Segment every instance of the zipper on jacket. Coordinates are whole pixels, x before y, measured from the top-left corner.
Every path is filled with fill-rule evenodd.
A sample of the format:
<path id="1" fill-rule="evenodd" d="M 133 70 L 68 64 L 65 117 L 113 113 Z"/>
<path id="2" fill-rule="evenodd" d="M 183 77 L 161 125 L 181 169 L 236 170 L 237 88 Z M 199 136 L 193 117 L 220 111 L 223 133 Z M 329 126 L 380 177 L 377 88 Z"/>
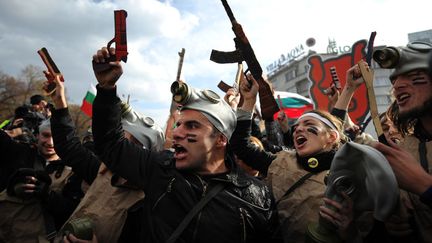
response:
<path id="1" fill-rule="evenodd" d="M 203 191 L 201 197 L 203 198 L 205 196 L 208 185 L 208 183 L 203 180 L 199 175 L 194 174 L 199 180 L 201 182 L 203 189 Z"/>
<path id="2" fill-rule="evenodd" d="M 153 207 L 152 206 L 152 210 L 154 210 L 160 201 L 167 193 L 171 192 L 172 188 L 172 185 L 175 180 L 175 178 L 173 178 L 169 181 L 166 191 L 162 194 L 161 195 L 156 201 Z"/>

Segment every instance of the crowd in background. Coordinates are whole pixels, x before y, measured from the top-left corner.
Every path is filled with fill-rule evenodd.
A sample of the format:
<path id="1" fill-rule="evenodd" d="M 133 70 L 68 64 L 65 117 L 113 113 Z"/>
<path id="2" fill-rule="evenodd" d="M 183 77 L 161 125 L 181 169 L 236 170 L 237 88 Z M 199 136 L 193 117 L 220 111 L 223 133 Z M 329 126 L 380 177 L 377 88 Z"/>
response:
<path id="1" fill-rule="evenodd" d="M 376 60 L 382 67 L 394 69 L 391 75 L 393 102 L 388 109 L 378 117 L 387 142 L 382 144 L 351 121 L 348 112 L 350 101 L 370 68 L 366 62 L 360 61 L 347 70 L 345 85 L 340 91 L 335 88 L 328 95 L 333 104 L 330 110 L 309 110 L 293 122 L 282 110 L 275 120 L 260 120 L 255 108 L 259 85 L 250 74 L 242 75 L 239 87 L 228 90 L 225 97 L 219 97 L 214 91 L 196 89 L 181 81 L 176 84 L 187 89 L 173 105 L 166 125 L 161 125 L 134 110 L 117 96 L 116 89 L 123 71 L 120 62 L 110 62 L 109 70 L 95 71 L 98 92 L 93 105 L 92 125 L 84 136 L 79 137 L 69 111 L 63 84 L 58 76 L 46 72 L 46 85 L 56 83 L 56 89 L 48 95 L 32 95 L 28 105 L 17 107 L 14 116 L 0 131 L 0 149 L 2 156 L 0 167 L 0 242 L 432 242 L 432 177 L 430 170 L 432 159 L 432 45 L 427 43 L 412 43 L 394 49 L 398 54 L 396 60 Z M 93 56 L 94 63 L 105 63 L 116 50 L 103 48 Z"/>

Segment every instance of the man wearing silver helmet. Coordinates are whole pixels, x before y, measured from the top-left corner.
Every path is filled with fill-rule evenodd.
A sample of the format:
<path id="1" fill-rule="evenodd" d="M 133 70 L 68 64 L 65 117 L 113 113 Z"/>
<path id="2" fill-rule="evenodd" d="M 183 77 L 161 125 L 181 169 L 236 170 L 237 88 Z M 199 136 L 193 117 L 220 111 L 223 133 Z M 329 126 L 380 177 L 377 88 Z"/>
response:
<path id="1" fill-rule="evenodd" d="M 413 42 L 404 47 L 388 47 L 374 52 L 374 59 L 381 67 L 394 69 L 390 77 L 399 112 L 391 118 L 400 131 L 405 135 L 404 141 L 399 146 L 388 140 L 389 146 L 382 144 L 373 145 L 386 156 L 395 174 L 401 189 L 402 205 L 405 209 L 400 219 L 400 225 L 404 223 L 411 224 L 417 238 L 417 242 L 432 242 L 432 177 L 431 172 L 432 160 L 432 80 L 428 73 L 430 69 L 428 63 L 432 48 L 431 43 Z M 400 230 L 396 230 L 399 234 L 404 232 Z"/>
<path id="2" fill-rule="evenodd" d="M 173 131 L 173 151 L 155 152 L 132 145 L 124 139 L 120 122 L 120 102 L 116 94 L 116 83 L 122 74 L 120 62 L 110 62 L 111 69 L 103 72 L 94 71 L 99 83 L 97 87 L 98 91 L 94 104 L 93 130 L 96 150 L 100 157 L 112 171 L 142 188 L 146 195 L 146 218 L 143 219 L 148 227 L 148 242 L 272 242 L 277 221 L 275 217 L 274 202 L 268 188 L 260 181 L 247 175 L 237 167 L 228 150 L 228 142 L 236 125 L 236 115 L 229 105 L 215 93 L 209 90 L 196 90 L 186 85 L 182 86 L 184 92 L 180 96 L 175 95 L 174 99 L 182 105 L 180 114 Z M 109 56 L 115 54 L 115 49 L 102 48 L 93 57 L 93 62 L 104 63 Z"/>

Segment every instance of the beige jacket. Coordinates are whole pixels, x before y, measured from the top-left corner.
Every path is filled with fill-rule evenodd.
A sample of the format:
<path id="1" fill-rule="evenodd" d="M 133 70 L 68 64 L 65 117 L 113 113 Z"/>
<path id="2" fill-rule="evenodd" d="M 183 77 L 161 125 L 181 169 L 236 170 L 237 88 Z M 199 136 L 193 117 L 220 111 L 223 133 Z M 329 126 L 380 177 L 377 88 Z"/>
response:
<path id="1" fill-rule="evenodd" d="M 296 159 L 295 151 L 282 151 L 277 154 L 277 158 L 274 160 L 269 168 L 267 178 L 269 185 L 272 189 L 276 202 L 280 201 L 278 204 L 278 209 L 279 219 L 281 223 L 281 231 L 285 242 L 304 242 L 305 238 L 305 234 L 309 223 L 314 222 L 318 222 L 319 214 L 319 206 L 322 204 L 325 190 L 324 178 L 328 171 L 324 171 L 310 177 L 306 181 L 290 194 L 286 197 L 282 198 L 288 189 L 296 182 L 305 175 L 309 173 L 299 166 Z"/>
<path id="2" fill-rule="evenodd" d="M 416 225 L 420 236 L 425 242 L 432 242 L 432 209 L 420 201 L 418 196 L 411 193 L 405 192 L 401 193 L 402 199 L 400 200 L 407 202 L 403 204 L 407 209 L 407 211 L 413 215 L 415 220 Z M 420 160 L 418 149 L 419 145 L 419 141 L 416 137 L 412 136 L 407 136 L 401 144 L 403 148 L 411 152 L 411 153 L 419 162 Z M 432 140 L 426 143 L 427 158 L 429 166 L 429 170 L 428 173 L 431 174 L 432 164 Z"/>
<path id="3" fill-rule="evenodd" d="M 0 193 L 0 242 L 17 243 L 43 243 L 48 242 L 45 236 L 46 236 L 45 225 L 40 201 L 35 199 L 25 200 L 7 195 L 6 190 L 5 190 Z M 69 178 L 73 173 L 70 167 L 66 166 L 63 172 L 59 178 L 54 177 L 54 173 L 50 175 L 52 182 L 50 189 L 57 192 L 60 191 L 67 182 Z"/>
<path id="4" fill-rule="evenodd" d="M 105 171 L 106 167 L 102 165 L 96 178 L 90 186 L 84 197 L 71 216 L 68 221 L 72 219 L 86 217 L 91 219 L 94 227 L 94 231 L 99 242 L 117 242 L 119 238 L 127 216 L 127 210 L 137 202 L 144 198 L 144 191 L 112 186 L 111 185 L 112 172 L 108 171 L 101 173 L 101 169 Z"/>

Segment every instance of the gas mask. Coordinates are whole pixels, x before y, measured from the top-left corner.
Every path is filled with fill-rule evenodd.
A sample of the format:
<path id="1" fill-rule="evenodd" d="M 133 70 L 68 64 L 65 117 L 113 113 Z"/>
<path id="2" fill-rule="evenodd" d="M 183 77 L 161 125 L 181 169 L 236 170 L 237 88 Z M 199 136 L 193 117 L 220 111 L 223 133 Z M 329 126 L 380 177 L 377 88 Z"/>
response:
<path id="1" fill-rule="evenodd" d="M 384 49 L 375 50 L 373 54 L 373 58 L 382 68 L 391 69 L 395 68 L 393 72 L 390 76 L 390 80 L 394 80 L 397 76 L 415 70 L 420 69 L 427 70 L 429 69 L 428 62 L 429 58 L 432 48 L 432 44 L 424 42 L 411 42 L 405 47 L 393 47 L 391 46 L 383 48 Z"/>
<path id="2" fill-rule="evenodd" d="M 234 111 L 218 94 L 211 90 L 203 90 L 195 89 L 180 81 L 175 81 L 171 86 L 171 91 L 173 95 L 173 101 L 180 105 L 180 110 L 196 110 L 203 114 L 215 128 L 223 134 L 229 139 L 231 136 L 236 126 L 236 115 Z"/>
<path id="3" fill-rule="evenodd" d="M 373 211 L 373 215 L 376 220 L 383 221 L 387 219 L 393 212 L 396 207 L 399 200 L 399 190 L 396 178 L 386 158 L 377 150 L 369 146 L 359 144 L 352 142 L 348 142 L 341 147 L 336 153 L 332 162 L 329 173 L 326 179 L 327 187 L 325 193 L 325 197 L 342 203 L 343 199 L 342 192 L 346 193 L 353 201 L 353 210 L 357 212 Z M 326 235 L 331 235 L 332 225 L 320 218 L 320 225 L 310 225 L 308 231 L 308 235 L 315 242 L 334 242 Z"/>
<path id="4" fill-rule="evenodd" d="M 150 150 L 157 151 L 163 150 L 163 146 L 165 141 L 164 134 L 162 130 L 159 126 L 155 124 L 152 118 L 142 115 L 135 111 L 126 103 L 121 104 L 122 119 L 121 121 L 123 129 L 131 134 L 146 148 Z"/>

